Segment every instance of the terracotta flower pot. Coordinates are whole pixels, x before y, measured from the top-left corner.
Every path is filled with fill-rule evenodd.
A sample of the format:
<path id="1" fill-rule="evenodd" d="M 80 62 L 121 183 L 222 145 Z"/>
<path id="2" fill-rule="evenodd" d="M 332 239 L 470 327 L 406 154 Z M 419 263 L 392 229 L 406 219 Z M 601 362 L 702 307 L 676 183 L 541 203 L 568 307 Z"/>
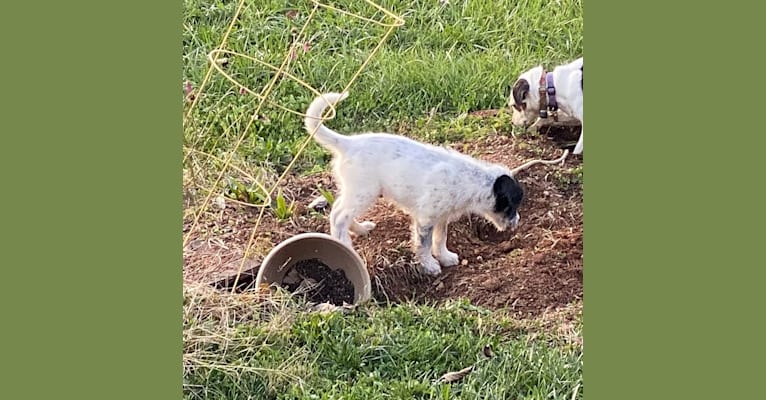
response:
<path id="1" fill-rule="evenodd" d="M 294 264 L 301 261 L 311 259 L 318 259 L 333 270 L 343 269 L 346 277 L 354 286 L 354 303 L 358 304 L 367 300 L 371 297 L 371 287 L 369 274 L 363 261 L 356 252 L 339 241 L 326 234 L 318 233 L 304 233 L 292 237 L 282 242 L 273 248 L 262 262 L 256 278 L 256 282 L 270 284 L 276 283 L 281 285 L 284 277 Z"/>

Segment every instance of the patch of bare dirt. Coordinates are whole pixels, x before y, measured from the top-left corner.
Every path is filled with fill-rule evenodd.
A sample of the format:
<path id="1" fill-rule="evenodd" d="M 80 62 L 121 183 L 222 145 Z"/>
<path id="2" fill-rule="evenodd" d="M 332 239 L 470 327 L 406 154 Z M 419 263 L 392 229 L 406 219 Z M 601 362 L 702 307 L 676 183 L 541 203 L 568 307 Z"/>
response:
<path id="1" fill-rule="evenodd" d="M 532 317 L 579 302 L 582 298 L 583 242 L 582 183 L 573 169 L 582 165 L 582 157 L 569 155 L 564 166 L 538 165 L 521 172 L 517 177 L 525 189 L 525 197 L 520 209 L 521 223 L 515 232 L 498 232 L 480 217 L 465 217 L 450 224 L 448 247 L 459 254 L 462 265 L 445 268 L 440 276 L 432 277 L 421 274 L 410 250 L 409 217 L 381 200 L 361 218 L 375 222 L 377 226 L 368 236 L 355 239 L 354 247 L 367 264 L 372 279 L 374 297 L 380 300 L 397 301 L 409 300 L 437 302 L 449 298 L 469 298 L 472 303 L 491 308 L 507 308 L 520 317 Z M 289 220 L 278 220 L 267 210 L 254 237 L 254 244 L 248 258 L 243 258 L 260 209 L 228 203 L 203 215 L 201 229 L 195 230 L 184 250 L 184 281 L 189 282 L 212 282 L 239 271 L 254 268 L 273 246 L 293 235 L 305 232 L 329 232 L 328 210 L 313 211 L 306 206 L 320 193 L 320 187 L 334 191 L 335 187 L 331 175 L 325 173 L 311 176 L 288 176 L 281 186 L 287 198 L 296 200 L 296 210 Z M 561 155 L 560 143 L 575 144 L 580 127 L 549 128 L 536 136 L 497 136 L 476 142 L 456 143 L 450 147 L 481 159 L 514 167 L 534 158 L 554 159 Z M 184 235 L 188 234 L 191 222 L 184 223 Z"/>

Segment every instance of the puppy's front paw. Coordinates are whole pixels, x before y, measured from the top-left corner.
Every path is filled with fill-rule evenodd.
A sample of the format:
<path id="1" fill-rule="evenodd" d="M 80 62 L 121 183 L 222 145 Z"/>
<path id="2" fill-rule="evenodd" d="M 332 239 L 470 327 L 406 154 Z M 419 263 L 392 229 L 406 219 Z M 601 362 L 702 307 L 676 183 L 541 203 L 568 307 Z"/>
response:
<path id="1" fill-rule="evenodd" d="M 438 261 L 432 257 L 422 257 L 421 260 L 421 264 L 425 273 L 429 275 L 438 275 L 442 273 L 441 268 Z"/>
<path id="2" fill-rule="evenodd" d="M 454 266 L 459 264 L 459 256 L 453 252 L 447 251 L 442 254 L 436 256 L 440 264 L 445 267 Z"/>

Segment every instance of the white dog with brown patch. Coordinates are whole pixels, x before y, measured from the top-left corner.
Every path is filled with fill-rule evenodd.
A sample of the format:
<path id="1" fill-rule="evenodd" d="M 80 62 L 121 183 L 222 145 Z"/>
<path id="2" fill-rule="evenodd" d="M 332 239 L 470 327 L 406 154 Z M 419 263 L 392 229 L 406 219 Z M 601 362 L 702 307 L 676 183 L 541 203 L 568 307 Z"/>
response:
<path id="1" fill-rule="evenodd" d="M 557 113 L 560 109 L 563 113 L 562 118 L 574 117 L 583 125 L 583 59 L 582 57 L 570 63 L 555 67 L 551 72 L 546 72 L 542 66 L 537 66 L 521 74 L 512 87 L 511 102 L 513 109 L 512 123 L 517 126 L 528 127 L 537 125 L 549 118 L 548 113 Z M 582 130 L 572 154 L 581 154 L 583 150 L 583 135 Z"/>
<path id="2" fill-rule="evenodd" d="M 342 135 L 326 127 L 322 122 L 322 115 L 327 107 L 347 98 L 348 92 L 323 94 L 315 99 L 306 111 L 305 127 L 318 143 L 333 153 L 333 172 L 339 190 L 330 213 L 330 230 L 333 237 L 352 247 L 351 233 L 365 235 L 376 226 L 372 221 L 358 222 L 354 219 L 361 215 L 381 197 L 396 205 L 412 217 L 412 236 L 414 251 L 425 272 L 432 275 L 440 274 L 442 266 L 453 266 L 459 263 L 459 256 L 446 248 L 448 222 L 470 213 L 483 216 L 501 231 L 510 226 L 515 228 L 519 221 L 518 208 L 523 198 L 523 190 L 514 177 L 518 171 L 538 163 L 555 163 L 559 160 L 550 161 L 534 160 L 512 170 L 504 166 L 487 163 L 446 148 L 426 144 L 401 136 L 383 133 L 365 133 L 348 136 Z"/>

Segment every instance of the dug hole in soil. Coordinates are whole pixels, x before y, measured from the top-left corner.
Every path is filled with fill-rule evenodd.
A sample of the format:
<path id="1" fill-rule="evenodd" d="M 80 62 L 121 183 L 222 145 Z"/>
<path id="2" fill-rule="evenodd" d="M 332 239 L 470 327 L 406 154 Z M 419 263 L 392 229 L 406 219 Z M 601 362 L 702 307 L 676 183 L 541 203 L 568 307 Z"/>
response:
<path id="1" fill-rule="evenodd" d="M 464 217 L 449 225 L 448 248 L 460 255 L 461 265 L 443 268 L 442 275 L 434 277 L 422 274 L 410 249 L 410 217 L 381 200 L 358 220 L 372 220 L 377 226 L 367 236 L 354 239 L 354 247 L 367 264 L 373 287 L 373 297 L 382 301 L 440 302 L 446 299 L 467 298 L 474 304 L 494 309 L 507 308 L 520 317 L 535 317 L 548 310 L 554 310 L 582 300 L 583 241 L 582 236 L 582 181 L 572 169 L 582 166 L 582 156 L 569 155 L 564 165 L 537 165 L 521 172 L 517 177 L 525 190 L 525 196 L 519 211 L 522 220 L 515 231 L 499 232 L 481 217 Z M 221 282 L 236 274 L 243 262 L 242 258 L 259 210 L 227 202 L 225 208 L 207 212 L 184 249 L 184 283 Z M 335 185 L 329 172 L 310 176 L 289 175 L 280 187 L 287 198 L 296 200 L 296 208 L 290 221 L 280 221 L 267 211 L 256 234 L 256 257 L 244 261 L 245 273 L 238 282 L 241 289 L 251 284 L 261 260 L 272 247 L 294 235 L 307 232 L 329 233 L 328 210 L 311 210 L 306 206 L 320 194 L 319 187 L 335 192 Z M 479 140 L 450 144 L 452 148 L 480 159 L 513 167 L 532 159 L 555 159 L 562 154 L 562 143 L 572 146 L 579 136 L 580 126 L 541 129 L 541 134 L 516 137 L 505 134 Z M 306 292 L 307 300 L 318 302 L 326 301 L 337 305 L 353 302 L 353 284 L 325 266 L 298 265 L 294 268 L 301 278 L 283 283 L 289 291 L 296 291 L 301 284 L 323 283 Z M 191 216 L 184 223 L 184 236 L 189 231 L 193 221 Z"/>

